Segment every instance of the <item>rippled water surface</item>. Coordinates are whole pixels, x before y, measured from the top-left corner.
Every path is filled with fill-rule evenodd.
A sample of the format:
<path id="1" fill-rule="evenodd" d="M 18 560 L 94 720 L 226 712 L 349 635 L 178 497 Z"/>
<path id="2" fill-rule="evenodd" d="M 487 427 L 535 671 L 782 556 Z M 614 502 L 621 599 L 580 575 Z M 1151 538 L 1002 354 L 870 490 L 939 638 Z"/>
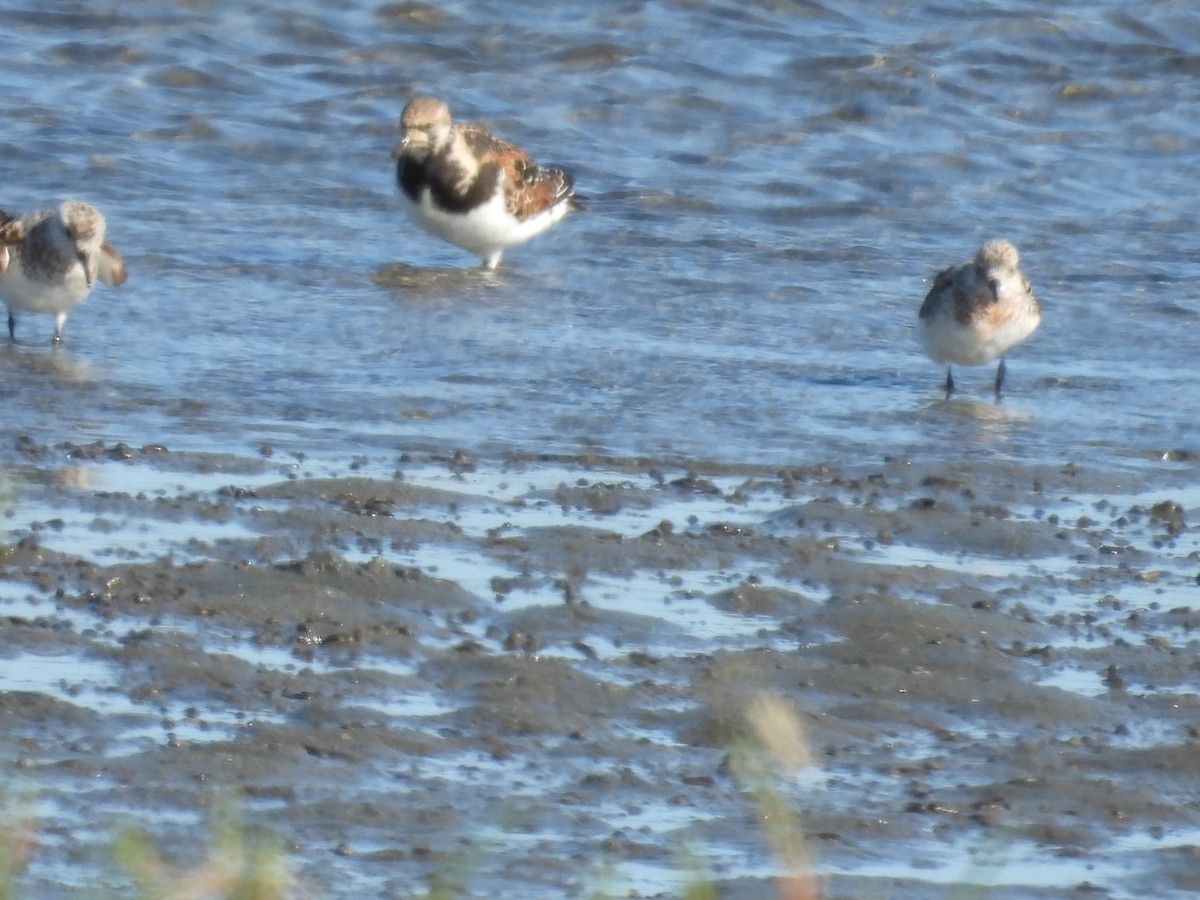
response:
<path id="1" fill-rule="evenodd" d="M 0 3 L 3 73 L 0 207 L 22 212 L 70 195 L 99 205 L 131 273 L 124 287 L 99 290 L 68 319 L 65 348 L 50 350 L 50 319 L 24 315 L 15 345 L 0 347 L 7 455 L 18 435 L 43 445 L 100 440 L 256 457 L 264 450 L 336 460 L 461 450 L 477 459 L 576 453 L 775 466 L 905 457 L 928 461 L 991 458 L 1140 474 L 1171 470 L 1197 448 L 1194 334 L 1200 309 L 1196 148 L 1200 133 L 1200 12 L 1189 3 L 879 2 L 594 2 L 542 8 L 506 3 L 218 2 Z M 416 231 L 399 209 L 391 159 L 400 108 L 417 91 L 444 97 L 458 117 L 474 119 L 574 173 L 587 207 L 484 273 L 470 255 Z M 1009 355 L 1007 396 L 991 402 L 992 367 L 955 371 L 961 394 L 942 399 L 943 371 L 921 353 L 912 328 L 933 274 L 996 235 L 1013 239 L 1045 312 L 1040 330 Z M 450 554 L 412 559 L 468 586 L 488 578 Z M 156 553 L 176 539 L 159 533 L 130 536 L 130 553 Z"/>
<path id="2" fill-rule="evenodd" d="M 9 424 L 42 435 L 166 441 L 187 447 L 293 441 L 338 450 L 429 442 L 468 449 L 592 449 L 777 462 L 888 448 L 920 455 L 985 451 L 1056 460 L 1076 451 L 1110 460 L 1183 443 L 1197 417 L 1187 326 L 1197 313 L 1193 164 L 1200 22 L 1185 5 L 1078 4 L 1047 16 L 1040 4 L 996 3 L 965 8 L 932 4 L 593 4 L 523 12 L 499 5 L 128 4 L 6 8 L 5 208 L 33 208 L 68 194 L 102 206 L 133 275 L 120 291 L 99 291 L 70 318 L 67 349 L 51 357 L 42 345 L 49 323 L 25 317 L 21 345 L 2 356 Z M 574 170 L 589 209 L 510 255 L 494 278 L 474 270 L 474 259 L 415 231 L 400 215 L 389 159 L 399 107 L 416 90 L 445 96 L 456 110 Z M 937 402 L 941 372 L 919 352 L 911 328 L 932 274 L 995 234 L 1015 240 L 1046 311 L 1043 327 L 1010 359 L 1010 395 L 1001 410 Z M 990 368 L 962 372 L 963 396 L 987 404 Z"/>

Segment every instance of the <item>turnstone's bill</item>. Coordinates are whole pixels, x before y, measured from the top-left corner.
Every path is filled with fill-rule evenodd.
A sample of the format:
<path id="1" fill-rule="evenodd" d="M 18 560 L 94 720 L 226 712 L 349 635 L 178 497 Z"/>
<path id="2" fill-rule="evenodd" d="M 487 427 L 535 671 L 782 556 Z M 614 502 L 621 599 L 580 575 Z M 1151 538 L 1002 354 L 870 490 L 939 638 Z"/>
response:
<path id="1" fill-rule="evenodd" d="M 951 365 L 983 365 L 1000 356 L 995 382 L 995 395 L 999 399 L 1005 374 L 1004 354 L 1031 334 L 1040 324 L 1041 311 L 1030 285 L 1018 267 L 1019 255 L 1015 246 L 1005 239 L 993 239 L 983 245 L 974 258 L 939 272 L 919 312 L 919 333 L 926 352 L 935 362 L 947 365 L 945 388 L 947 399 L 954 391 Z"/>
<path id="2" fill-rule="evenodd" d="M 521 148 L 493 136 L 474 124 L 454 123 L 446 103 L 429 96 L 417 96 L 406 105 L 399 120 L 402 137 L 395 151 L 398 184 L 411 217 L 426 231 L 479 256 L 487 268 L 496 268 L 505 249 L 524 242 L 552 226 L 575 206 L 572 177 L 559 168 L 540 166 Z"/>
<path id="3" fill-rule="evenodd" d="M 0 211 L 0 295 L 7 307 L 10 339 L 15 338 L 15 311 L 49 313 L 55 316 L 54 343 L 61 343 L 61 333 L 69 311 L 85 299 L 98 279 L 111 286 L 122 284 L 127 276 L 124 260 L 105 238 L 106 222 L 99 210 L 84 202 L 68 200 L 56 207 L 15 217 Z"/>

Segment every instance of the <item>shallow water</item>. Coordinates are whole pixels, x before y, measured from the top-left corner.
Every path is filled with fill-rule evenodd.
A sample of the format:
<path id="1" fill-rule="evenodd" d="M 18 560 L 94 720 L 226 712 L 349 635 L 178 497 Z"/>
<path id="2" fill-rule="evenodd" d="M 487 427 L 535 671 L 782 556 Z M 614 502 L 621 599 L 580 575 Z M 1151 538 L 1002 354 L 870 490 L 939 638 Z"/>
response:
<path id="1" fill-rule="evenodd" d="M 218 490 L 358 473 L 459 494 L 460 507 L 404 510 L 454 523 L 465 538 L 387 548 L 385 537 L 346 539 L 337 551 L 353 562 L 383 554 L 488 599 L 492 579 L 520 577 L 520 565 L 482 542 L 489 531 L 584 526 L 633 538 L 665 519 L 699 533 L 715 523 L 787 536 L 805 532 L 777 487 L 740 487 L 785 466 L 866 466 L 906 458 L 934 468 L 1010 463 L 1022 487 L 1040 467 L 1074 466 L 1094 481 L 1071 496 L 1005 502 L 1014 522 L 1098 520 L 1061 543 L 1017 552 L 918 536 L 887 541 L 845 516 L 835 553 L 881 572 L 922 571 L 918 595 L 968 576 L 978 589 L 1021 594 L 1044 615 L 1094 617 L 1096 556 L 1122 513 L 1171 497 L 1192 511 L 1199 393 L 1193 389 L 1191 331 L 1200 312 L 1194 162 L 1200 92 L 1200 13 L 1181 3 L 1078 2 L 1063 10 L 1012 0 L 958 7 L 934 2 L 570 4 L 546 10 L 491 3 L 193 3 L 56 6 L 3 2 L 5 210 L 27 210 L 71 195 L 100 205 L 131 276 L 119 290 L 100 289 L 68 319 L 63 349 L 51 350 L 48 318 L 23 316 L 16 345 L 0 347 L 12 515 L 6 541 L 35 531 L 42 547 L 96 563 L 211 560 L 272 533 L 260 510 L 286 510 L 289 500 L 231 503 Z M 466 254 L 415 231 L 401 216 L 390 159 L 398 111 L 414 92 L 427 92 L 574 173 L 588 206 L 484 274 Z M 1000 234 L 1014 240 L 1046 313 L 1040 330 L 1010 355 L 1006 398 L 991 402 L 992 367 L 955 372 L 961 395 L 944 402 L 941 372 L 913 340 L 915 314 L 935 272 Z M 777 622 L 710 602 L 745 581 L 797 590 L 795 573 L 737 558 L 736 564 L 591 573 L 588 602 L 613 613 L 644 616 L 647 651 L 666 656 L 784 645 Z M 1138 567 L 1163 573 L 1147 583 L 1126 578 L 1102 639 L 1141 640 L 1119 622 L 1130 607 L 1191 607 L 1195 541 L 1186 530 L 1164 549 L 1134 527 Z M 582 475 L 643 490 L 709 464 L 716 495 L 665 495 L 599 510 L 559 503 L 555 490 L 578 477 L 580 453 L 618 461 Z M 196 466 L 75 462 L 66 448 L 98 441 L 192 452 Z M 293 656 L 246 632 L 202 648 L 282 671 Z M 1087 656 L 1046 667 L 1042 684 L 1089 696 L 1103 687 Z M 506 594 L 506 614 L 550 605 L 561 592 L 547 566 Z M 1096 881 L 1119 893 L 1120 873 L 1046 860 L 1043 887 Z M 627 650 L 597 634 L 589 647 L 551 654 L 597 671 Z M 378 714 L 419 717 L 453 702 L 435 692 L 388 707 L 388 685 L 374 697 Z M 660 866 L 631 859 L 620 875 L 641 891 L 672 890 Z M 427 648 L 487 638 L 484 618 L 425 636 Z M 884 851 L 883 874 L 939 884 L 956 876 L 905 863 Z M 54 602 L 7 580 L 0 597 L 20 617 Z M 762 873 L 766 863 L 738 848 L 725 874 Z M 1062 631 L 1054 646 L 1082 654 L 1089 632 Z M 162 499 L 158 506 L 103 503 L 103 492 Z M 211 708 L 212 728 L 225 738 L 243 726 Z M 63 695 L 50 666 L 21 674 Z M 302 558 L 317 542 L 293 533 L 279 539 Z M 109 663 L 84 657 L 102 694 Z M 408 661 L 391 660 L 388 678 L 415 679 Z M 437 463 L 458 449 L 478 471 Z M 83 630 L 77 610 L 62 608 L 63 628 Z M 168 717 L 186 722 L 186 703 L 164 702 Z M 5 666 L 0 686 L 28 690 Z M 112 753 L 131 752 L 129 736 L 112 738 Z M 877 878 L 874 867 L 829 867 Z M 19 435 L 44 453 L 13 449 Z"/>
<path id="2" fill-rule="evenodd" d="M 429 444 L 467 448 L 698 455 L 771 462 L 821 458 L 877 448 L 925 456 L 976 451 L 1059 461 L 1068 455 L 1124 463 L 1129 453 L 1186 444 L 1200 403 L 1188 386 L 1186 323 L 1196 315 L 1191 163 L 1193 74 L 1200 24 L 1181 7 L 1164 3 L 1130 15 L 1120 3 L 1088 3 L 1048 18 L 1020 4 L 993 4 L 968 15 L 926 4 L 740 7 L 720 4 L 566 7 L 525 20 L 505 7 L 250 7 L 229 10 L 135 5 L 73 15 L 11 6 L 4 51 L 10 62 L 5 206 L 26 209 L 71 193 L 103 207 L 134 275 L 120 291 L 100 291 L 71 317 L 68 348 L 47 362 L 45 320 L 23 319 L 25 345 L 2 358 L 11 424 L 49 438 L 168 439 L 181 450 L 299 441 L 333 450 Z M 417 89 L 449 97 L 455 110 L 574 168 L 591 209 L 515 252 L 495 276 L 401 221 L 389 161 L 399 106 Z M 1010 394 L 1002 410 L 939 403 L 940 373 L 912 340 L 913 318 L 933 273 L 999 233 L 1016 240 L 1047 314 L 1040 330 L 1012 355 Z M 990 370 L 964 370 L 959 380 L 965 396 L 987 404 Z M 398 277 L 396 265 L 454 267 L 444 278 Z"/>

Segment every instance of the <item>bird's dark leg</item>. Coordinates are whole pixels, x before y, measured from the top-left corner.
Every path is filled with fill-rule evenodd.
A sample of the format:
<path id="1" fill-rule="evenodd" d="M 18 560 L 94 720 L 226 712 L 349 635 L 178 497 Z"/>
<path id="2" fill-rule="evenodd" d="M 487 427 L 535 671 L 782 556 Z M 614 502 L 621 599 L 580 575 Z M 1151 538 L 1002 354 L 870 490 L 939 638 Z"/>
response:
<path id="1" fill-rule="evenodd" d="M 946 399 L 949 399 L 955 389 L 950 365 L 948 366 L 945 384 L 945 393 Z"/>
<path id="2" fill-rule="evenodd" d="M 10 341 L 15 341 L 15 327 L 16 323 L 14 315 L 9 311 L 7 319 L 8 329 L 10 337 Z"/>
<path id="3" fill-rule="evenodd" d="M 997 402 L 1000 400 L 1003 381 L 1006 373 L 1006 366 L 1004 358 L 1001 357 L 996 376 L 995 383 L 995 398 Z"/>

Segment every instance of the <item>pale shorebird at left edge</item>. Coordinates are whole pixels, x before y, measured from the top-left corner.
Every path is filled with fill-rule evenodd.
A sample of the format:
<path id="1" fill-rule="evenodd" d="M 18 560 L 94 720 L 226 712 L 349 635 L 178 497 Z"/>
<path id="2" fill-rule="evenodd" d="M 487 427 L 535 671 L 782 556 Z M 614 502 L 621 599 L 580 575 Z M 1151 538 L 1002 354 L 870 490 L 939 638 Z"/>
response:
<path id="1" fill-rule="evenodd" d="M 62 343 L 62 330 L 69 312 L 88 296 L 97 280 L 111 286 L 121 285 L 128 277 L 124 260 L 106 238 L 106 220 L 97 208 L 81 201 L 67 200 L 56 207 L 13 217 L 0 210 L 0 297 L 7 306 L 9 338 L 15 340 L 16 312 L 46 313 L 54 316 L 54 344 Z"/>

